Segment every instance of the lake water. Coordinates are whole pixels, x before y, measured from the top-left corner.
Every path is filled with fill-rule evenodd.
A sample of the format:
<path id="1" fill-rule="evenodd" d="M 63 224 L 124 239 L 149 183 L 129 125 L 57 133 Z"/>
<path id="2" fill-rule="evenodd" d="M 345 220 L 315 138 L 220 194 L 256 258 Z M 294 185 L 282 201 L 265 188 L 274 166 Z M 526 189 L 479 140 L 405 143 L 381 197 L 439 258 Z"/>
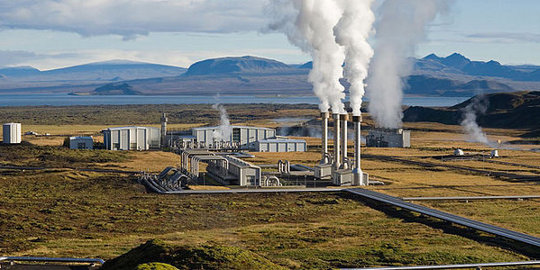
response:
<path id="1" fill-rule="evenodd" d="M 54 95 L 0 95 L 0 106 L 38 106 L 42 105 L 57 106 L 80 105 L 117 105 L 140 104 L 215 104 L 219 99 L 219 103 L 226 104 L 264 103 L 271 104 L 300 104 L 304 103 L 311 104 L 319 104 L 318 98 L 313 96 L 221 96 L 218 98 L 211 96 L 137 96 L 129 95 L 107 96 L 76 96 L 61 94 Z M 469 98 L 463 97 L 405 97 L 403 101 L 403 105 L 416 106 L 434 107 L 443 106 L 451 106 L 464 101 Z"/>

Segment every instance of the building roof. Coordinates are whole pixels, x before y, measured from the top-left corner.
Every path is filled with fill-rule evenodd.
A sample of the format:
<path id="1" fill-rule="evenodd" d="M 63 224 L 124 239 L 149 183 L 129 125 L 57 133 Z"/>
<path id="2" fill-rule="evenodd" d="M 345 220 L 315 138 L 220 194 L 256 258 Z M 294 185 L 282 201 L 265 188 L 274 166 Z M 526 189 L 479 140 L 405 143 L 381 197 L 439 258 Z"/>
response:
<path id="1" fill-rule="evenodd" d="M 75 137 L 70 137 L 70 140 L 93 140 L 93 137 L 91 136 L 73 136 Z"/>
<path id="2" fill-rule="evenodd" d="M 155 127 L 150 127 L 134 126 L 127 126 L 123 127 L 113 127 L 105 129 L 106 130 L 121 130 L 128 129 L 139 128 L 144 129 L 142 128 L 149 129 L 155 129 L 159 130 L 159 128 Z"/>
<path id="3" fill-rule="evenodd" d="M 234 126 L 234 125 L 230 127 L 233 128 L 250 129 L 260 129 L 269 130 L 273 130 L 275 129 L 263 127 L 247 126 Z M 213 126 L 209 127 L 198 127 L 191 129 L 196 131 L 201 130 L 209 130 L 220 129 L 220 127 L 218 126 Z"/>
<path id="4" fill-rule="evenodd" d="M 306 143 L 306 141 L 301 139 L 264 139 L 257 142 L 262 143 Z"/>

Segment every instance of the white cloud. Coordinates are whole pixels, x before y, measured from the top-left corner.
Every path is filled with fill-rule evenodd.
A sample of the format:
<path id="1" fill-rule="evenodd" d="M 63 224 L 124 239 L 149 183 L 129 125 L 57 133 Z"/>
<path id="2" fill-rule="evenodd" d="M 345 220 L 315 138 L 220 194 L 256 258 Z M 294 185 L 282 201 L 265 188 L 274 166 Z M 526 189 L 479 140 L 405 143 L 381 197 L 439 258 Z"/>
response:
<path id="1" fill-rule="evenodd" d="M 128 39 L 151 32 L 209 32 L 226 33 L 240 31 L 256 31 L 263 28 L 266 23 L 263 8 L 266 0 L 113 0 L 0 0 L 0 27 L 6 29 L 46 29 L 60 31 L 75 32 L 85 36 L 116 34 Z"/>
<path id="2" fill-rule="evenodd" d="M 488 33 L 478 33 L 466 35 L 466 37 L 472 42 L 502 43 L 525 42 L 536 43 L 540 42 L 540 34 L 534 33 L 520 33 L 498 32 L 490 32 Z"/>

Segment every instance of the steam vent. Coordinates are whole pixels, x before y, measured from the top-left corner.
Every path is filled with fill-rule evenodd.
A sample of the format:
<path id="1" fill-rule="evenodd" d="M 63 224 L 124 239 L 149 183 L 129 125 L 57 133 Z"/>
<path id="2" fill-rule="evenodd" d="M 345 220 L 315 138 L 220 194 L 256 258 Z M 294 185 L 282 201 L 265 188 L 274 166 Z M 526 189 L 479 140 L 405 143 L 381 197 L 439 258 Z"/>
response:
<path id="1" fill-rule="evenodd" d="M 362 185 L 368 185 L 368 174 L 363 173 L 360 166 L 361 162 L 360 148 L 361 142 L 361 116 L 353 116 L 354 132 L 354 152 L 351 158 L 348 157 L 347 148 L 347 136 L 349 115 L 347 113 L 339 114 L 333 114 L 334 128 L 334 139 L 333 154 L 328 153 L 328 121 L 330 117 L 328 112 L 321 112 L 322 138 L 321 160 L 315 167 L 315 178 L 323 180 L 331 180 L 332 184 L 339 186 Z"/>

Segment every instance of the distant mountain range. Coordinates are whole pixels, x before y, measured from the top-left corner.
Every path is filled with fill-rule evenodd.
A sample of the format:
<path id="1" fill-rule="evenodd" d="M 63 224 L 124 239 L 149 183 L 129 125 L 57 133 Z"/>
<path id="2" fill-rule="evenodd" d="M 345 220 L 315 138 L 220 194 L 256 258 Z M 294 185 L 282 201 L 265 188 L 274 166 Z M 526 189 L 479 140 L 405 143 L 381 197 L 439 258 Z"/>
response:
<path id="1" fill-rule="evenodd" d="M 94 63 L 45 71 L 41 71 L 31 67 L 0 68 L 0 94 L 13 93 L 64 93 L 105 95 L 110 94 L 161 95 L 190 94 L 198 95 L 205 94 L 272 95 L 312 95 L 311 86 L 307 81 L 307 76 L 312 66 L 311 62 L 300 65 L 289 65 L 275 60 L 249 56 L 208 59 L 194 63 L 187 69 L 179 67 L 119 60 Z M 432 54 L 420 59 L 411 59 L 414 63 L 414 72 L 406 81 L 405 93 L 410 95 L 433 96 L 472 96 L 478 92 L 491 93 L 527 90 L 540 90 L 540 66 L 527 65 L 517 66 L 502 65 L 495 61 L 472 61 L 462 55 L 456 53 L 444 58 Z"/>

